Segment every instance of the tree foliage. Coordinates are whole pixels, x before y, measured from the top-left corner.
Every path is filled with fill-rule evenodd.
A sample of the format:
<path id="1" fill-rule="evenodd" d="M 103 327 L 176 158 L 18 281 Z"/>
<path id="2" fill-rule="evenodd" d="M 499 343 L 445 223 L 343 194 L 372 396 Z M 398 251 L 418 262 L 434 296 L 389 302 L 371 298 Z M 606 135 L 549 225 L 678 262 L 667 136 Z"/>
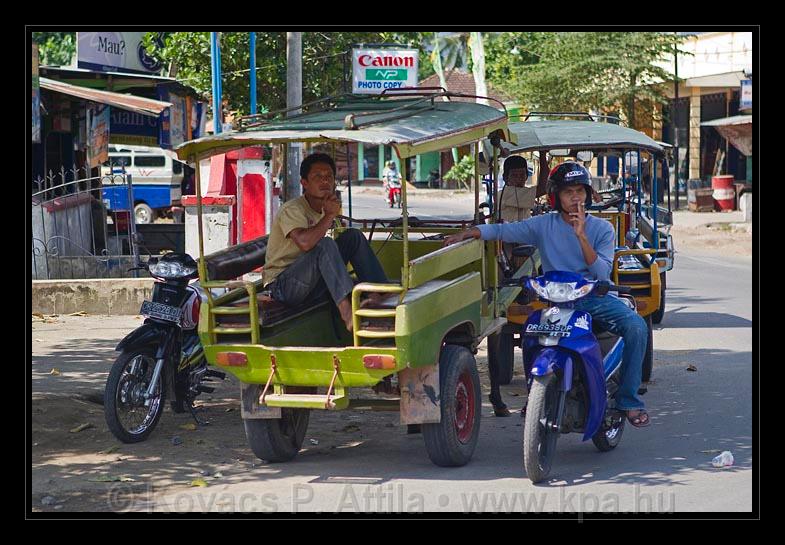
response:
<path id="1" fill-rule="evenodd" d="M 507 33 L 496 36 L 488 48 L 488 72 L 493 83 L 518 99 L 530 110 L 567 111 L 610 110 L 623 111 L 630 125 L 635 126 L 636 112 L 651 113 L 654 105 L 666 101 L 661 87 L 652 84 L 672 79 L 671 73 L 655 63 L 668 60 L 684 37 L 660 32 L 558 32 L 554 33 Z"/>
<path id="2" fill-rule="evenodd" d="M 60 66 L 66 66 L 70 64 L 76 52 L 76 32 L 32 32 L 33 42 L 38 44 L 39 48 L 39 61 L 41 65 Z"/>
<path id="3" fill-rule="evenodd" d="M 417 46 L 418 33 L 369 32 L 365 33 L 304 32 L 302 36 L 302 74 L 304 103 L 328 96 L 339 94 L 344 91 L 344 72 L 350 79 L 351 59 L 349 53 L 355 43 L 395 43 Z M 210 33 L 181 32 L 165 35 L 163 49 L 152 44 L 153 32 L 144 37 L 150 55 L 176 67 L 176 78 L 207 98 L 212 93 L 210 51 Z M 286 107 L 286 32 L 256 32 L 257 102 L 260 111 L 282 109 Z M 227 110 L 244 115 L 250 112 L 249 80 L 250 46 L 249 32 L 223 32 L 221 36 L 222 94 Z"/>

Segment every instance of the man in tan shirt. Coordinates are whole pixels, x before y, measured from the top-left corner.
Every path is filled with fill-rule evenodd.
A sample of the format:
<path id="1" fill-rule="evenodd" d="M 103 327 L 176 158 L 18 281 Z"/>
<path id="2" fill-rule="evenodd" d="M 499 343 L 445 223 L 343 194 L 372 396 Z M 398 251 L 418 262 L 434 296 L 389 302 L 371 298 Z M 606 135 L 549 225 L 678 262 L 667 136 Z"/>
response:
<path id="1" fill-rule="evenodd" d="M 335 163 L 328 154 L 314 152 L 301 163 L 300 172 L 303 195 L 284 204 L 278 212 L 269 237 L 265 265 L 263 269 L 263 282 L 274 300 L 293 306 L 312 299 L 316 299 L 328 293 L 335 303 L 348 330 L 352 330 L 351 304 L 348 297 L 354 287 L 345 265 L 350 261 L 361 282 L 387 283 L 389 281 L 363 233 L 355 229 L 348 229 L 335 239 L 325 236 L 335 221 L 340 205 L 335 193 Z"/>

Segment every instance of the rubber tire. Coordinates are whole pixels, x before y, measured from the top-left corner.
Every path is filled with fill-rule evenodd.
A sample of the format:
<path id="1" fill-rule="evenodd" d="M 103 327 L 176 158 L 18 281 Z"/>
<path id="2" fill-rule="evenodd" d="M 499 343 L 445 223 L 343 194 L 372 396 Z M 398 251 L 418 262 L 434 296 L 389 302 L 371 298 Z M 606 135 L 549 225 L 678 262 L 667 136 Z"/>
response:
<path id="1" fill-rule="evenodd" d="M 151 207 L 144 203 L 139 203 L 134 206 L 134 220 L 136 224 L 150 224 L 154 222 L 155 216 L 153 211 Z M 139 221 L 137 217 L 137 211 L 141 211 L 140 210 L 145 212 L 149 218 L 149 221 L 145 222 Z"/>
<path id="2" fill-rule="evenodd" d="M 659 324 L 663 321 L 664 316 L 666 301 L 666 288 L 665 277 L 666 273 L 662 272 L 660 276 L 661 276 L 661 291 L 660 295 L 661 299 L 660 306 L 657 311 L 652 314 L 652 322 L 655 324 Z"/>
<path id="3" fill-rule="evenodd" d="M 606 434 L 607 429 L 606 428 L 604 422 L 600 429 L 596 432 L 592 438 L 592 441 L 597 449 L 602 452 L 607 452 L 614 449 L 620 442 L 623 433 L 626 420 L 626 417 L 622 417 L 618 432 L 613 440 L 609 440 Z"/>
<path id="4" fill-rule="evenodd" d="M 295 458 L 302 446 L 309 423 L 310 409 L 297 409 L 281 408 L 282 418 L 278 419 L 243 419 L 245 431 L 249 446 L 257 457 L 269 463 L 278 463 L 290 461 Z M 288 436 L 284 435 L 281 425 L 284 418 L 296 420 L 294 435 Z"/>
<path id="5" fill-rule="evenodd" d="M 464 347 L 455 345 L 445 345 L 441 350 L 439 362 L 440 400 L 441 421 L 438 423 L 422 424 L 422 432 L 428 456 L 435 465 L 442 467 L 458 467 L 467 464 L 471 459 L 478 442 L 482 412 L 481 387 L 475 359 L 471 351 Z M 471 436 L 465 445 L 458 440 L 454 422 L 456 396 L 456 389 L 459 378 L 464 372 L 468 372 L 472 381 L 474 398 L 474 422 Z"/>
<path id="6" fill-rule="evenodd" d="M 498 339 L 496 343 L 491 343 L 489 337 L 488 352 L 488 358 L 494 358 L 496 362 L 497 368 L 499 385 L 509 385 L 513 379 L 514 371 L 515 352 L 514 351 L 515 347 L 514 334 L 499 333 L 496 337 Z"/>
<path id="7" fill-rule="evenodd" d="M 650 315 L 644 318 L 645 319 L 648 331 L 647 344 L 646 352 L 645 352 L 642 365 L 642 370 L 641 383 L 648 383 L 651 378 L 653 366 L 653 333 L 652 316 Z"/>
<path id="8" fill-rule="evenodd" d="M 529 393 L 526 408 L 526 416 L 524 424 L 524 436 L 523 443 L 524 465 L 528 478 L 534 483 L 541 482 L 548 477 L 555 455 L 555 448 L 560 432 L 552 432 L 556 435 L 552 445 L 553 451 L 545 466 L 541 466 L 539 462 L 539 453 L 541 440 L 539 434 L 539 421 L 544 417 L 546 409 L 546 396 L 548 389 L 552 388 L 552 395 L 558 396 L 558 381 L 554 373 L 542 376 L 533 377 L 531 389 Z"/>
<path id="9" fill-rule="evenodd" d="M 112 434 L 123 443 L 135 443 L 144 441 L 153 432 L 161 417 L 165 406 L 166 388 L 162 387 L 158 411 L 149 427 L 143 432 L 139 434 L 131 434 L 124 429 L 117 418 L 116 393 L 119 381 L 123 371 L 130 360 L 138 354 L 149 355 L 154 362 L 157 345 L 151 344 L 146 346 L 136 347 L 130 347 L 119 355 L 112 367 L 104 390 L 104 410 L 106 423 Z M 165 380 L 164 371 L 158 380 Z"/>

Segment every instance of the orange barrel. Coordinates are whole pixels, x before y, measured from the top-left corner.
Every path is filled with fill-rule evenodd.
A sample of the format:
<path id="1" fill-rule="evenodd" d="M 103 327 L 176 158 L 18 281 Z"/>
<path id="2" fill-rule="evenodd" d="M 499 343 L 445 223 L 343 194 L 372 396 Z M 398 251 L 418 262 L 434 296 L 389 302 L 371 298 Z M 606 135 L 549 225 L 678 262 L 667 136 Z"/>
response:
<path id="1" fill-rule="evenodd" d="M 720 210 L 734 210 L 735 206 L 735 189 L 733 184 L 735 180 L 734 175 L 721 175 L 719 176 L 713 176 L 712 181 L 713 197 Z"/>

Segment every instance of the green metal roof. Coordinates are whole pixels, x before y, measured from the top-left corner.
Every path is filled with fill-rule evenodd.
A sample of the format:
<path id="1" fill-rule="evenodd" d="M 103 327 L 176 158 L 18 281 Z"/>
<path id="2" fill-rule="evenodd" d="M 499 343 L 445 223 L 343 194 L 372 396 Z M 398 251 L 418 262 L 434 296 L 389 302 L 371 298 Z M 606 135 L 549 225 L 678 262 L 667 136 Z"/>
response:
<path id="1" fill-rule="evenodd" d="M 641 132 L 615 124 L 602 122 L 562 120 L 532 121 L 509 123 L 509 129 L 517 138 L 517 145 L 511 146 L 510 151 L 517 152 L 566 148 L 573 150 L 619 150 L 642 149 L 654 152 L 662 152 L 663 148 L 660 144 Z"/>
<path id="2" fill-rule="evenodd" d="M 422 153 L 447 149 L 481 139 L 498 130 L 502 130 L 507 141 L 511 138 L 507 130 L 506 112 L 478 103 L 442 101 L 441 95 L 427 95 L 412 99 L 366 98 L 349 97 L 340 99 L 321 111 L 309 112 L 270 122 L 263 122 L 261 117 L 244 118 L 241 123 L 245 128 L 186 142 L 175 149 L 182 160 L 191 160 L 195 156 L 199 159 L 247 146 L 271 143 L 306 142 L 355 142 L 373 145 L 391 145 L 402 159 Z"/>

